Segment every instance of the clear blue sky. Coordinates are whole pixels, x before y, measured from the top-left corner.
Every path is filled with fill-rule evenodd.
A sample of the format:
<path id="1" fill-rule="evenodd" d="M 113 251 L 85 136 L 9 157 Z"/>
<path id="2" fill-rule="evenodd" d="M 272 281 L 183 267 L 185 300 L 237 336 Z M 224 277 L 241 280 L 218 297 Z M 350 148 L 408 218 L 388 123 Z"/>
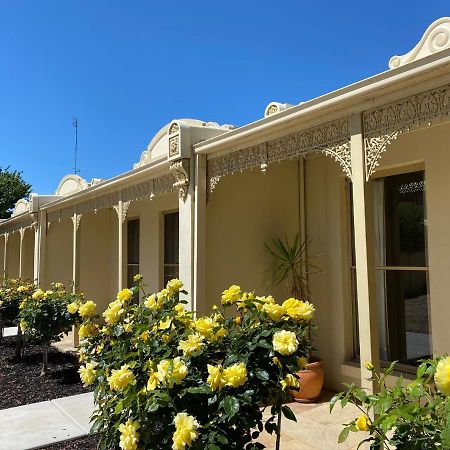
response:
<path id="1" fill-rule="evenodd" d="M 35 192 L 52 194 L 62 176 L 72 171 L 74 139 L 72 116 L 79 117 L 79 164 L 82 176 L 89 180 L 94 177 L 107 178 L 131 169 L 155 133 L 171 119 L 183 117 L 241 125 L 261 118 L 268 101 L 298 103 L 385 70 L 390 56 L 411 50 L 431 22 L 442 16 L 450 15 L 449 0 L 421 1 L 293 1 L 187 1 L 39 0 L 0 0 L 0 166 L 21 170 Z"/>

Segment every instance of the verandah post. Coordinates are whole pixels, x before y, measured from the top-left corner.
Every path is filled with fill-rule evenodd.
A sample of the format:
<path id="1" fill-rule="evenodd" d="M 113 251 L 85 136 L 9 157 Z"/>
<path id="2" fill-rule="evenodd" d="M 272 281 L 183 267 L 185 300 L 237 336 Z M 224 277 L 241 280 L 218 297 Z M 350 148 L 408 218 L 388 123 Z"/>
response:
<path id="1" fill-rule="evenodd" d="M 375 369 L 379 369 L 379 352 L 375 284 L 375 272 L 373 248 L 373 217 L 370 199 L 370 183 L 365 181 L 365 158 L 362 121 L 362 114 L 353 114 L 350 119 L 350 138 L 352 173 L 353 210 L 355 242 L 357 292 L 360 360 L 361 364 L 361 387 L 373 389 L 373 382 L 366 380 L 371 377 L 371 373 L 365 366 L 365 361 L 371 361 Z"/>

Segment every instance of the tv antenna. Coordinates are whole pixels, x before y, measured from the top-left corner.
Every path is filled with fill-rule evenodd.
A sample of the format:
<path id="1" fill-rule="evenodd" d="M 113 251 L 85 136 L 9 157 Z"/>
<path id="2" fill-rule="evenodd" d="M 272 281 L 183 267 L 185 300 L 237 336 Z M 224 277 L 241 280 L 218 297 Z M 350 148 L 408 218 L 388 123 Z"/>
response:
<path id="1" fill-rule="evenodd" d="M 74 174 L 78 174 L 80 171 L 77 166 L 77 162 L 78 142 L 78 118 L 76 117 L 74 117 L 72 121 L 72 124 L 75 129 L 75 140 L 74 159 L 74 165 L 73 170 L 74 168 Z"/>

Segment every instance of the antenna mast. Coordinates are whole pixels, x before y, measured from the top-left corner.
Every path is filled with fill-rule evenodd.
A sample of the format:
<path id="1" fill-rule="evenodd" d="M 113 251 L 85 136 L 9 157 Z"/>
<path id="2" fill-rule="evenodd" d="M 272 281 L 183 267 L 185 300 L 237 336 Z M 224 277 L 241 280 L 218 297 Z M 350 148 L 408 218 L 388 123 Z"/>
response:
<path id="1" fill-rule="evenodd" d="M 74 174 L 78 174 L 80 171 L 77 167 L 77 161 L 78 141 L 78 118 L 76 117 L 74 117 L 72 123 L 75 129 L 75 141 L 74 160 Z"/>

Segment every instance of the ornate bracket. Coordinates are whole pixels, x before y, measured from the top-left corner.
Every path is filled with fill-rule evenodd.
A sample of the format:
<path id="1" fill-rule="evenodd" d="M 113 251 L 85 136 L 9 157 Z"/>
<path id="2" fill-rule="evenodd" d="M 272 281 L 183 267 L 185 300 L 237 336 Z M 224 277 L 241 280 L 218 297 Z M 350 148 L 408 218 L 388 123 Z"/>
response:
<path id="1" fill-rule="evenodd" d="M 182 200 L 185 201 L 188 193 L 190 181 L 190 159 L 184 158 L 179 160 L 172 163 L 170 167 L 171 172 L 175 178 L 175 182 L 173 183 L 173 187 L 179 189 L 179 195 Z"/>
<path id="2" fill-rule="evenodd" d="M 122 204 L 122 209 L 120 212 L 120 206 L 119 204 L 115 205 L 113 205 L 113 207 L 117 214 L 119 221 L 120 219 L 123 224 L 125 222 L 127 215 L 128 209 L 131 203 L 130 199 L 129 201 L 123 201 Z"/>
<path id="3" fill-rule="evenodd" d="M 20 228 L 19 231 L 20 236 L 20 240 L 23 241 L 26 229 L 27 228 Z"/>
<path id="4" fill-rule="evenodd" d="M 79 227 L 81 222 L 82 214 L 74 214 L 72 218 L 72 221 L 76 231 L 78 231 Z"/>
<path id="5" fill-rule="evenodd" d="M 368 181 L 378 165 L 380 159 L 390 143 L 397 139 L 399 135 L 409 132 L 413 129 L 425 127 L 449 119 L 450 115 L 450 84 L 392 102 L 365 112 L 363 116 L 365 155 L 366 181 Z"/>

